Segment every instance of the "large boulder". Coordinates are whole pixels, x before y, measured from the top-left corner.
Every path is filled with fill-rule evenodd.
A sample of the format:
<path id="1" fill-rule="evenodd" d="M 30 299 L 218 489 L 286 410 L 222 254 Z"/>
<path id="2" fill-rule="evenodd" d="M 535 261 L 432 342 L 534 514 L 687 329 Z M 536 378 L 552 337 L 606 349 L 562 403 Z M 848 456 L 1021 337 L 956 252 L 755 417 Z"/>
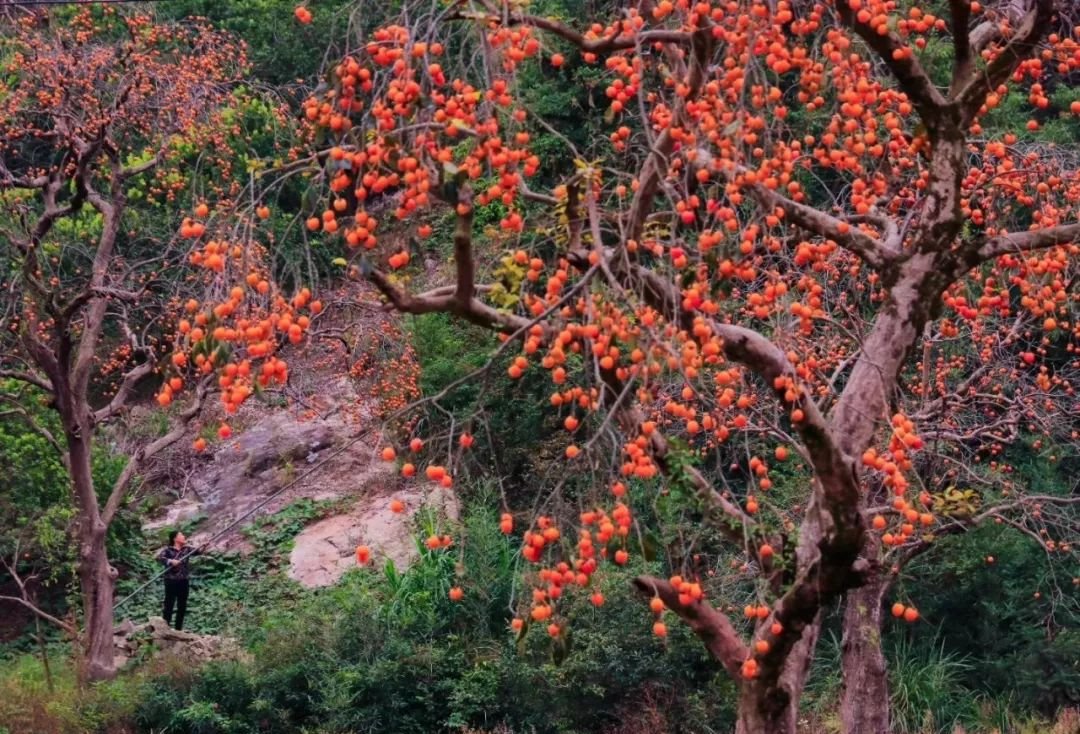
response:
<path id="1" fill-rule="evenodd" d="M 197 546 L 243 517 L 245 525 L 257 514 L 271 514 L 299 498 L 328 499 L 359 495 L 372 478 L 388 469 L 375 455 L 379 438 L 378 432 L 363 434 L 364 416 L 341 408 L 355 402 L 356 396 L 347 380 L 340 380 L 326 389 L 333 398 L 327 398 L 319 411 L 284 409 L 274 412 L 250 410 L 247 416 L 255 420 L 236 433 L 235 438 L 215 445 L 215 453 L 202 455 L 186 477 L 184 497 L 165 508 L 160 516 L 144 523 L 144 531 L 151 532 L 200 517 L 205 518 L 191 540 Z M 229 532 L 223 540 L 214 544 L 216 549 L 246 550 L 239 532 Z"/>
<path id="2" fill-rule="evenodd" d="M 288 575 L 306 587 L 320 587 L 335 584 L 347 570 L 356 566 L 355 551 L 358 545 L 367 545 L 372 551 L 372 564 L 379 568 L 390 559 L 399 570 L 406 568 L 418 557 L 415 516 L 422 510 L 431 510 L 439 516 L 457 520 L 459 512 L 458 500 L 452 491 L 433 484 L 416 484 L 399 488 L 391 494 L 382 493 L 365 497 L 345 513 L 326 518 L 305 528 L 296 538 L 290 557 Z M 402 513 L 394 513 L 389 507 L 393 500 L 400 500 L 406 508 Z"/>

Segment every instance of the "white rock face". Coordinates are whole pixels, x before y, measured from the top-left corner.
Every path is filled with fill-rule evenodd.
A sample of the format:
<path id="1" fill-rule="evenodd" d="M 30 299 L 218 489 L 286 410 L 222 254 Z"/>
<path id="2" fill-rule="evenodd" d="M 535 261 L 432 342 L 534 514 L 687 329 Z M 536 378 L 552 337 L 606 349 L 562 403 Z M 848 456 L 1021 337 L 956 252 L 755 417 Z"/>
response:
<path id="1" fill-rule="evenodd" d="M 441 516 L 457 520 L 459 509 L 457 499 L 452 491 L 430 483 L 421 483 L 399 489 L 390 494 L 376 493 L 360 500 L 347 513 L 327 518 L 309 526 L 297 536 L 290 556 L 289 577 L 308 587 L 320 587 L 335 584 L 347 570 L 356 566 L 355 550 L 358 545 L 367 545 L 372 551 L 371 564 L 380 569 L 389 558 L 400 571 L 411 564 L 419 554 L 416 544 L 416 514 L 427 506 Z M 391 512 L 390 503 L 395 499 L 405 503 L 404 513 Z"/>
<path id="2" fill-rule="evenodd" d="M 165 527 L 175 527 L 200 515 L 202 511 L 202 503 L 190 498 L 183 498 L 166 507 L 164 515 L 157 519 L 145 522 L 142 526 L 143 532 L 150 533 Z"/>

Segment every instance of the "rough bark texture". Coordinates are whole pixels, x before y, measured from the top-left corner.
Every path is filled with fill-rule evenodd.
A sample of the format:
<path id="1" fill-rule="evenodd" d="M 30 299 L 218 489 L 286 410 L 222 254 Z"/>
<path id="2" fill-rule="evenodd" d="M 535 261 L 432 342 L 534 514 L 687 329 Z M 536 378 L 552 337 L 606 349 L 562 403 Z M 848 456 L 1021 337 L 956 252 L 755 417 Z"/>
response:
<path id="1" fill-rule="evenodd" d="M 102 522 L 94 489 L 91 468 L 91 443 L 78 416 L 64 415 L 68 443 L 72 486 L 79 506 L 78 538 L 79 542 L 78 569 L 84 621 L 83 640 L 83 676 L 89 680 L 103 680 L 115 676 L 112 638 L 114 589 L 116 572 L 109 563 L 106 548 L 107 525 Z"/>
<path id="2" fill-rule="evenodd" d="M 843 619 L 842 658 L 841 726 L 843 734 L 865 734 L 889 731 L 889 697 L 887 667 L 881 644 L 882 601 L 891 583 L 891 576 L 876 575 L 863 586 L 847 592 Z"/>
<path id="3" fill-rule="evenodd" d="M 744 683 L 740 693 L 737 716 L 736 734 L 797 734 L 799 705 L 809 672 L 820 631 L 820 620 L 816 619 L 804 628 L 801 635 L 786 657 L 781 673 L 774 682 L 766 678 L 762 678 Z"/>
<path id="4" fill-rule="evenodd" d="M 885 666 L 879 643 L 882 598 L 888 584 L 866 539 L 867 494 L 861 491 L 857 459 L 890 420 L 890 405 L 905 363 L 929 321 L 937 317 L 946 288 L 974 266 L 1003 252 L 1049 246 L 1080 237 L 1080 227 L 1061 226 L 1049 231 L 960 244 L 962 179 L 968 169 L 966 131 L 988 92 L 1010 77 L 1022 58 L 1030 56 L 1052 12 L 1054 0 L 1033 0 L 1014 37 L 982 73 L 972 63 L 989 41 L 982 32 L 969 35 L 970 10 L 965 3 L 951 2 L 957 42 L 954 76 L 947 96 L 926 73 L 903 37 L 866 24 L 846 2 L 834 5 L 841 19 L 880 58 L 917 111 L 929 138 L 926 189 L 906 217 L 876 215 L 880 237 L 850 227 L 850 223 L 790 200 L 780 192 L 747 185 L 738 161 L 729 161 L 725 173 L 733 186 L 745 189 L 794 227 L 834 241 L 878 273 L 885 294 L 837 400 L 828 414 L 807 391 L 789 399 L 779 387 L 777 396 L 805 414 L 795 428 L 802 443 L 800 451 L 815 473 L 798 533 L 799 543 L 790 578 L 774 587 L 777 597 L 764 624 L 781 623 L 768 651 L 754 657 L 760 669 L 747 680 L 740 673 L 746 645 L 726 618 L 702 600 L 684 606 L 666 581 L 644 577 L 635 580 L 642 592 L 660 595 L 740 684 L 738 734 L 795 734 L 800 699 L 819 632 L 820 616 L 825 605 L 848 591 L 844 638 L 846 732 L 880 734 L 888 731 L 888 696 Z M 581 217 L 576 198 L 568 198 L 569 262 L 578 269 L 604 280 L 613 293 L 655 309 L 687 333 L 699 327 L 722 339 L 725 358 L 743 364 L 767 385 L 783 384 L 794 374 L 784 351 L 761 333 L 683 308 L 679 284 L 640 262 L 626 244 L 640 237 L 660 195 L 677 145 L 671 127 L 658 131 L 637 173 L 633 201 L 619 219 L 621 242 L 605 246 L 595 200 L 588 205 L 592 250 L 580 246 Z M 455 237 L 458 267 L 457 299 L 448 291 L 413 296 L 376 271 L 370 276 L 396 309 L 412 313 L 447 311 L 487 327 L 520 335 L 532 324 L 528 320 L 494 313 L 476 299 L 471 269 L 459 265 L 472 259 L 468 239 Z M 697 100 L 708 77 L 716 48 L 707 27 L 687 34 L 655 37 L 680 91 L 670 110 L 675 126 L 692 129 L 694 122 L 686 107 Z M 750 550 L 763 531 L 733 503 L 717 502 L 706 477 L 694 471 L 690 483 L 715 511 L 730 536 Z M 621 404 L 631 385 L 606 384 L 605 407 L 616 412 L 628 435 L 634 433 L 641 415 Z M 557 21 L 515 14 L 513 21 L 549 31 L 584 50 L 599 48 Z M 661 471 L 666 471 L 666 441 L 657 435 L 649 447 Z"/>

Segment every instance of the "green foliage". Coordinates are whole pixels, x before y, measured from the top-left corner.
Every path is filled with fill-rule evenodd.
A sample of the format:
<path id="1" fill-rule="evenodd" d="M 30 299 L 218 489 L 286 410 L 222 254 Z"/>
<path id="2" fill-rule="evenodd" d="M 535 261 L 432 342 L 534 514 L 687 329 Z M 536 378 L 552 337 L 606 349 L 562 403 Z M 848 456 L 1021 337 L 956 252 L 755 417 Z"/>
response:
<path id="1" fill-rule="evenodd" d="M 55 440 L 62 441 L 64 433 L 58 417 L 40 391 L 27 388 L 11 381 L 2 381 L 0 385 L 0 394 L 10 395 L 22 412 L 7 414 L 0 418 L 0 465 L 19 469 L 8 473 L 0 489 L 0 553 L 10 560 L 17 547 L 19 573 L 25 577 L 35 575 L 43 587 L 38 599 L 48 611 L 63 615 L 69 604 L 68 594 L 74 581 L 76 550 L 73 535 L 76 513 L 71 497 L 70 479 L 58 447 L 53 445 L 43 432 L 48 432 Z M 92 477 L 100 500 L 104 501 L 126 464 L 127 458 L 99 444 L 92 454 Z M 127 556 L 140 533 L 137 518 L 129 512 L 122 512 L 110 528 L 107 540 L 111 558 Z M 24 638 L 15 640 L 15 649 L 25 648 L 30 640 Z M 0 571 L 0 585 L 7 580 L 6 573 Z"/>
<path id="2" fill-rule="evenodd" d="M 959 536 L 940 538 L 931 550 L 909 569 L 912 579 L 904 591 L 919 601 L 920 614 L 940 625 L 940 635 L 946 651 L 951 656 L 965 656 L 967 667 L 960 670 L 962 681 L 968 688 L 994 698 L 1008 695 L 1021 710 L 1036 710 L 1047 714 L 1080 702 L 1080 642 L 1075 593 L 1056 598 L 1054 571 L 1048 564 L 1046 553 L 1023 534 L 993 524 Z"/>
<path id="3" fill-rule="evenodd" d="M 973 668 L 965 657 L 946 650 L 943 644 L 935 642 L 917 644 L 902 636 L 888 652 L 892 720 L 895 729 L 902 734 L 949 734 L 956 723 L 971 723 L 975 713 L 971 694 L 963 685 L 963 676 Z"/>
<path id="4" fill-rule="evenodd" d="M 502 476 L 518 487 L 528 487 L 545 468 L 538 448 L 553 432 L 554 426 L 545 409 L 549 386 L 545 377 L 536 370 L 528 370 L 522 378 L 514 381 L 507 376 L 507 367 L 515 354 L 508 350 L 493 360 L 487 373 L 469 380 L 463 379 L 485 367 L 499 343 L 490 332 L 463 323 L 443 314 L 428 314 L 409 319 L 408 325 L 421 369 L 420 385 L 423 395 L 430 398 L 448 392 L 437 401 L 442 410 L 430 410 L 417 430 L 421 434 L 429 437 L 449 428 L 444 410 L 459 416 L 473 414 L 484 421 L 468 428 L 477 439 L 470 456 L 484 474 Z"/>
<path id="5" fill-rule="evenodd" d="M 426 550 L 409 570 L 360 568 L 347 574 L 340 585 L 306 595 L 301 604 L 270 603 L 247 636 L 255 653 L 252 664 L 222 663 L 187 671 L 146 669 L 119 682 L 137 704 L 113 714 L 139 732 L 277 732 L 282 733 L 379 731 L 387 734 L 454 731 L 470 728 L 492 730 L 502 723 L 514 732 L 563 733 L 600 731 L 629 717 L 649 715 L 674 731 L 725 731 L 733 722 L 734 688 L 689 630 L 675 624 L 664 642 L 650 635 L 651 614 L 630 588 L 629 577 L 647 568 L 613 570 L 599 582 L 610 603 L 597 610 L 582 596 L 565 606 L 567 634 L 553 641 L 541 625 L 530 625 L 517 637 L 508 626 L 520 594 L 518 560 L 512 542 L 499 532 L 488 498 L 465 516 L 453 535 L 461 541 L 450 549 Z M 251 531 L 265 540 L 264 549 L 285 547 L 281 539 L 303 518 L 314 518 L 310 506 L 289 510 L 290 519 Z M 449 601 L 447 590 L 456 584 L 466 591 L 460 603 Z M 420 535 L 429 532 L 432 518 L 418 519 Z M 0 725 L 9 725 L 6 710 L 0 707 Z M 474 494 L 483 498 L 491 488 L 477 488 Z"/>
<path id="6" fill-rule="evenodd" d="M 346 0 L 326 0 L 312 5 L 313 21 L 309 26 L 301 26 L 292 14 L 299 3 L 295 0 L 246 0 L 242 2 L 220 2 L 216 0 L 181 0 L 163 5 L 157 9 L 158 15 L 170 19 L 183 19 L 192 16 L 206 17 L 217 27 L 235 34 L 246 41 L 255 74 L 262 81 L 277 86 L 293 85 L 298 79 L 308 79 L 318 71 L 323 61 L 323 53 L 331 37 L 341 36 L 347 21 L 346 9 L 352 4 Z M 388 16 L 381 13 L 368 13 L 364 19 L 367 28 Z"/>
<path id="7" fill-rule="evenodd" d="M 141 691 L 124 680 L 111 681 L 88 688 L 81 688 L 74 671 L 61 655 L 54 655 L 52 663 L 53 691 L 49 687 L 40 660 L 27 655 L 5 663 L 0 679 L 0 732 L 47 734 L 83 734 L 118 731 L 114 727 L 129 719 L 134 714 Z"/>
<path id="8" fill-rule="evenodd" d="M 254 550 L 246 555 L 208 552 L 191 560 L 192 575 L 190 595 L 185 627 L 191 631 L 234 634 L 249 639 L 258 635 L 261 621 L 275 609 L 301 603 L 309 593 L 286 577 L 283 571 L 293 539 L 306 525 L 323 516 L 333 508 L 333 503 L 303 499 L 289 505 L 274 515 L 262 517 L 241 531 Z M 160 535 L 148 542 L 144 539 L 138 551 L 130 555 L 128 571 L 118 585 L 118 598 L 123 598 L 162 570 L 153 557 L 165 543 L 166 528 Z M 152 615 L 160 616 L 163 593 L 160 581 L 140 592 L 122 608 L 120 615 L 142 620 Z M 179 529 L 189 532 L 199 518 L 195 518 Z"/>

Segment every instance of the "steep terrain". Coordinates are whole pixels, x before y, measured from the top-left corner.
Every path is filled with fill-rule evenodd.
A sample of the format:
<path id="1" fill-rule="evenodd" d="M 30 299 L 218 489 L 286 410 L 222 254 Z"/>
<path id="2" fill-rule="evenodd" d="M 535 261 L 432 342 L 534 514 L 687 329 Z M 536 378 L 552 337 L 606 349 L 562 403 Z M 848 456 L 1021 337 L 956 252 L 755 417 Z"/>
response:
<path id="1" fill-rule="evenodd" d="M 457 504 L 452 492 L 419 479 L 404 480 L 396 475 L 393 465 L 379 460 L 378 451 L 383 442 L 381 416 L 401 404 L 403 397 L 394 393 L 407 383 L 407 369 L 384 373 L 387 361 L 407 363 L 407 339 L 390 317 L 372 306 L 370 292 L 354 287 L 335 293 L 309 342 L 282 352 L 291 367 L 288 385 L 250 400 L 228 422 L 233 432 L 229 440 L 213 440 L 202 454 L 185 445 L 154 466 L 147 477 L 156 509 L 144 525 L 144 532 L 163 532 L 177 526 L 192 527 L 191 542 L 198 547 L 208 543 L 215 552 L 249 550 L 239 529 L 257 517 L 272 514 L 298 500 L 333 501 L 341 512 L 322 519 L 298 535 L 290 560 L 289 576 L 306 586 L 333 584 L 354 561 L 354 550 L 359 543 L 371 546 L 376 563 L 387 557 L 401 567 L 415 557 L 414 516 L 425 507 L 456 517 Z M 206 411 L 204 435 L 213 431 L 225 417 L 216 405 Z M 406 510 L 395 514 L 388 509 L 391 498 L 402 500 Z M 381 378 L 371 368 L 379 364 Z"/>

